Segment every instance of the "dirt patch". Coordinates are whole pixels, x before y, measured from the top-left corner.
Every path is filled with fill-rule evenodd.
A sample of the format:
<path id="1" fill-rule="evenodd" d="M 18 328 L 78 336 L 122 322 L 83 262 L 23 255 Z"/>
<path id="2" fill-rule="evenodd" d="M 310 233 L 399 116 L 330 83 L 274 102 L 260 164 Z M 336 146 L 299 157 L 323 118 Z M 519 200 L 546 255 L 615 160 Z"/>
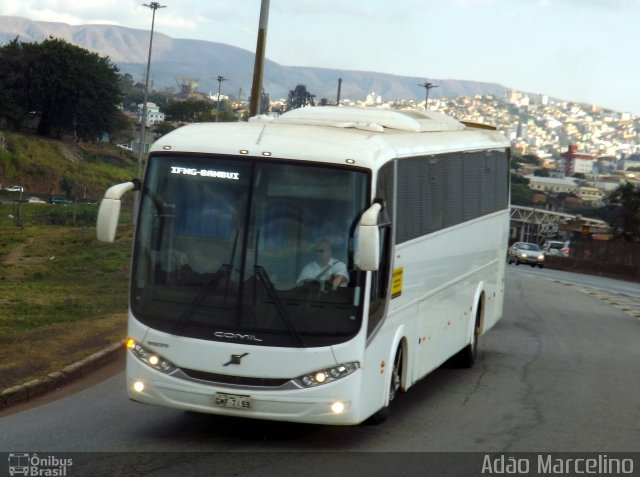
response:
<path id="1" fill-rule="evenodd" d="M 80 148 L 75 144 L 67 142 L 59 142 L 60 147 L 60 151 L 65 158 L 70 161 L 76 164 L 80 163 L 83 159 L 83 158 L 80 152 Z"/>
<path id="2" fill-rule="evenodd" d="M 83 359 L 119 341 L 124 341 L 126 333 L 126 313 L 94 318 L 89 324 L 86 320 L 77 322 L 52 324 L 22 333 L 0 336 L 0 390 L 24 383 L 37 378 L 41 378 Z"/>
<path id="3" fill-rule="evenodd" d="M 26 242 L 15 247 L 8 253 L 3 257 L 3 263 L 7 266 L 11 267 L 17 265 L 24 256 L 24 251 L 28 244 Z"/>

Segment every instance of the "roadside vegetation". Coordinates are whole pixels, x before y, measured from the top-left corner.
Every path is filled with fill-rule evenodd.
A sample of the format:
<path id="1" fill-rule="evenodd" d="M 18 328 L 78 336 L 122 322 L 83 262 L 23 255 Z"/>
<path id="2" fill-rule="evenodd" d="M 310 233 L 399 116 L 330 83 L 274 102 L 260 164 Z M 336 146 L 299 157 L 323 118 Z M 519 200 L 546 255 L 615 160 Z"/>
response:
<path id="1" fill-rule="evenodd" d="M 95 227 L 85 225 L 79 226 L 37 225 L 18 227 L 8 215 L 9 207 L 3 204 L 0 208 L 0 285 L 2 292 L 0 299 L 0 389 L 24 382 L 60 369 L 124 338 L 131 235 L 131 225 L 125 225 L 116 244 L 100 244 L 95 238 Z M 35 207 L 67 208 L 59 205 L 31 205 Z"/>
<path id="2" fill-rule="evenodd" d="M 95 237 L 95 224 L 99 200 L 109 186 L 133 177 L 137 170 L 137 162 L 112 145 L 67 143 L 14 133 L 5 133 L 3 146 L 0 150 L 0 181 L 5 189 L 9 184 L 23 185 L 23 193 L 0 190 L 0 326 L 0 390 L 44 376 L 86 357 L 107 346 L 124 339 L 126 331 L 127 292 L 132 232 L 131 213 L 124 213 L 117 241 L 113 244 L 99 243 Z M 69 204 L 29 203 L 26 197 L 37 196 L 47 201 L 51 194 L 61 193 L 71 199 Z"/>

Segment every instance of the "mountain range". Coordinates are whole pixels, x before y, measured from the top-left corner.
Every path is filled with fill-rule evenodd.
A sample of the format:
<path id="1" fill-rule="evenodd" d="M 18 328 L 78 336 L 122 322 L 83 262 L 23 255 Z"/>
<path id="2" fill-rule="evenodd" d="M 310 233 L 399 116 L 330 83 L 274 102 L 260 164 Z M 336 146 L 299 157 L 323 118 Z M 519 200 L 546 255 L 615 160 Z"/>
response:
<path id="1" fill-rule="evenodd" d="M 154 30 L 151 66 L 151 89 L 162 90 L 166 88 L 180 89 L 180 85 L 198 83 L 198 90 L 206 94 L 217 93 L 219 84 L 216 79 L 220 74 L 225 79 L 221 84 L 221 93 L 237 99 L 238 95 L 247 100 L 252 81 L 255 52 L 218 42 L 172 38 Z M 317 98 L 325 98 L 334 102 L 338 89 L 338 80 L 342 78 L 341 97 L 353 100 L 363 100 L 372 92 L 381 97 L 384 101 L 401 99 L 421 101 L 425 98 L 424 78 L 403 76 L 383 73 L 309 67 L 285 66 L 265 59 L 263 87 L 272 100 L 287 97 L 290 90 L 302 83 Z M 108 56 L 113 64 L 117 65 L 121 73 L 130 73 L 136 83 L 143 80 L 146 69 L 149 44 L 149 31 L 111 25 L 72 25 L 54 22 L 33 21 L 25 18 L 12 16 L 0 16 L 0 45 L 17 38 L 24 43 L 41 42 L 50 36 L 63 39 L 68 42 L 103 56 Z M 489 95 L 503 97 L 508 88 L 499 84 L 450 79 L 429 79 L 439 87 L 430 91 L 429 97 Z"/>

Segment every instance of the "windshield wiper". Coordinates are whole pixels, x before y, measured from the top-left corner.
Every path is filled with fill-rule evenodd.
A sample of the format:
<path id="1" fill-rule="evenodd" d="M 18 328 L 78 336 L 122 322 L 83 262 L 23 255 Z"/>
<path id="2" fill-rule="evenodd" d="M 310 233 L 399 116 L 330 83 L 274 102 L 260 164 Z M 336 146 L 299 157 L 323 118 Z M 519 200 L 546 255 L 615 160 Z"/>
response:
<path id="1" fill-rule="evenodd" d="M 299 347 L 304 347 L 304 343 L 301 336 L 293 323 L 280 299 L 274 286 L 265 268 L 259 265 L 258 264 L 258 250 L 260 234 L 260 230 L 257 230 L 254 253 L 254 274 L 264 286 L 269 297 L 273 302 L 277 312 L 283 321 L 290 333 L 297 343 Z"/>
<path id="2" fill-rule="evenodd" d="M 209 294 L 213 290 L 217 287 L 220 280 L 226 276 L 230 276 L 231 272 L 231 266 L 227 264 L 223 264 L 216 272 L 213 277 L 201 290 L 196 297 L 183 312 L 173 328 L 172 333 L 176 333 L 183 330 L 188 322 L 189 318 L 200 305 L 201 303 Z"/>
<path id="3" fill-rule="evenodd" d="M 261 265 L 254 265 L 254 274 L 264 286 L 269 297 L 273 302 L 277 312 L 284 322 L 292 337 L 294 337 L 299 347 L 304 347 L 304 342 L 300 334 L 294 325 L 286 310 L 286 308 L 281 301 L 273 284 L 270 279 L 266 270 Z"/>
<path id="4" fill-rule="evenodd" d="M 225 289 L 225 304 L 228 296 L 230 279 L 235 255 L 239 231 L 237 230 L 232 249 L 229 264 L 222 264 L 211 279 L 201 290 L 196 297 L 183 312 L 175 325 L 172 332 L 176 333 L 184 329 L 190 317 L 212 290 L 216 289 L 221 279 L 227 277 L 227 283 Z"/>

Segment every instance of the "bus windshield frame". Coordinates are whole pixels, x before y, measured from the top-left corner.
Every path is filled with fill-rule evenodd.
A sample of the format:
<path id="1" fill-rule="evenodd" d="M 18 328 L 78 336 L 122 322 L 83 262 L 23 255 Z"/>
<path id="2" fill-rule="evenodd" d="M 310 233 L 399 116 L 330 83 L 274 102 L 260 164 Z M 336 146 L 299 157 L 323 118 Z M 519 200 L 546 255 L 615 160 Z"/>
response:
<path id="1" fill-rule="evenodd" d="M 175 335 L 212 341 L 230 342 L 240 338 L 254 345 L 282 347 L 312 347 L 333 345 L 347 341 L 358 333 L 362 325 L 364 274 L 355 265 L 354 235 L 361 215 L 369 202 L 370 173 L 364 169 L 306 162 L 232 156 L 155 153 L 150 156 L 141 193 L 132 264 L 131 312 L 138 321 L 154 329 Z"/>

